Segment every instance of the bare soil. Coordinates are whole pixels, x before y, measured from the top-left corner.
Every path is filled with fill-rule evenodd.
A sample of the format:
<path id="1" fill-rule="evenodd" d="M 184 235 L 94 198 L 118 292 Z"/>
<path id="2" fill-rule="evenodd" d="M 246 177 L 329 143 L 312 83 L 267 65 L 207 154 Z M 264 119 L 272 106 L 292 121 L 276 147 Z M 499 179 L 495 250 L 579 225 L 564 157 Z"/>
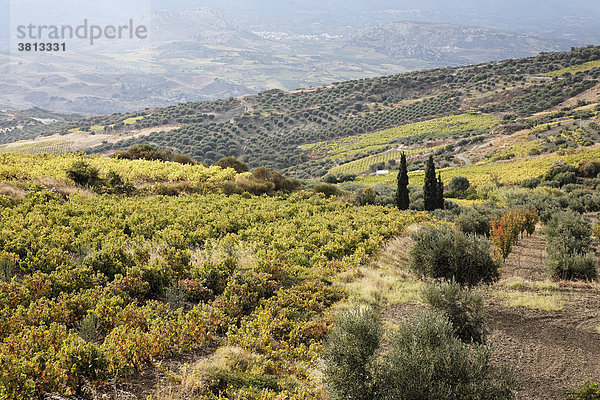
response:
<path id="1" fill-rule="evenodd" d="M 488 296 L 489 316 L 493 330 L 490 339 L 496 350 L 497 361 L 514 367 L 519 373 L 522 386 L 522 399 L 566 399 L 568 392 L 581 386 L 585 381 L 600 381 L 600 335 L 595 329 L 600 323 L 600 293 L 597 284 L 561 282 L 559 292 L 566 300 L 565 311 L 553 312 L 507 307 L 499 299 Z M 502 277 L 519 277 L 533 281 L 542 281 L 546 279 L 543 263 L 546 257 L 546 241 L 541 235 L 521 239 L 503 266 Z"/>
<path id="2" fill-rule="evenodd" d="M 585 283 L 560 282 L 557 292 L 565 299 L 564 311 L 552 312 L 507 306 L 503 299 L 493 295 L 494 287 L 480 288 L 486 299 L 490 333 L 489 342 L 494 350 L 493 364 L 510 366 L 517 374 L 520 382 L 519 398 L 527 400 L 540 399 L 567 399 L 569 392 L 580 387 L 585 381 L 600 381 L 600 335 L 595 328 L 600 325 L 600 291 L 597 283 Z M 501 279 L 516 277 L 535 282 L 547 280 L 543 264 L 546 257 L 546 243 L 542 235 L 522 238 L 501 268 Z M 421 306 L 414 304 L 407 304 L 388 308 L 385 317 L 394 321 L 398 321 L 409 316 Z"/>

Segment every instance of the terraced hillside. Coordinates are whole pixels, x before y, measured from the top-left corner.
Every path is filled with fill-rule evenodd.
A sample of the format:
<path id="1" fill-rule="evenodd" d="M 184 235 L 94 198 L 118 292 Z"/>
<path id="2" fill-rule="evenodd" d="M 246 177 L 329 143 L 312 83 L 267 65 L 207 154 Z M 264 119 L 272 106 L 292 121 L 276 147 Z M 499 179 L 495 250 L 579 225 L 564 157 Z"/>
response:
<path id="1" fill-rule="evenodd" d="M 590 46 L 563 53 L 543 53 L 536 57 L 454 68 L 444 68 L 376 78 L 336 83 L 331 85 L 288 92 L 273 90 L 256 95 L 211 102 L 188 103 L 164 108 L 148 109 L 133 113 L 85 118 L 57 118 L 46 120 L 7 113 L 3 116 L 1 141 L 5 144 L 45 136 L 73 143 L 70 150 L 85 150 L 91 153 L 107 153 L 139 143 L 148 143 L 160 148 L 188 154 L 199 161 L 210 164 L 225 156 L 235 156 L 247 162 L 251 167 L 268 166 L 302 178 L 323 176 L 329 172 L 350 171 L 357 174 L 368 171 L 371 165 L 396 159 L 396 148 L 427 156 L 433 149 L 447 167 L 465 164 L 465 157 L 454 157 L 452 153 L 458 147 L 464 149 L 481 143 L 479 136 L 484 135 L 501 123 L 533 124 L 557 121 L 560 116 L 551 120 L 536 114 L 552 111 L 560 112 L 566 102 L 571 106 L 593 103 L 600 72 L 597 63 L 600 58 L 600 48 Z M 463 118 L 466 113 L 478 115 L 482 123 L 459 132 L 449 132 L 447 128 L 420 132 L 417 123 L 444 117 Z M 321 150 L 318 143 L 325 141 L 333 143 L 354 142 L 364 136 L 379 140 L 363 141 L 341 158 Z M 360 161 L 360 167 L 344 163 Z M 76 134 L 79 140 L 70 140 Z"/>

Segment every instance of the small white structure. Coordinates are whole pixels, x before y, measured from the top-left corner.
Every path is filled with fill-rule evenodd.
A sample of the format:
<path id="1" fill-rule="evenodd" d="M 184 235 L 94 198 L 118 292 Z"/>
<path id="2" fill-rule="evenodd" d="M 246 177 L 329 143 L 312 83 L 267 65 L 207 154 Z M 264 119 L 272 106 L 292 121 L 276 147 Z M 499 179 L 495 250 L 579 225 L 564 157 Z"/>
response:
<path id="1" fill-rule="evenodd" d="M 378 170 L 377 172 L 376 170 L 376 175 L 387 175 L 391 172 L 388 170 Z"/>

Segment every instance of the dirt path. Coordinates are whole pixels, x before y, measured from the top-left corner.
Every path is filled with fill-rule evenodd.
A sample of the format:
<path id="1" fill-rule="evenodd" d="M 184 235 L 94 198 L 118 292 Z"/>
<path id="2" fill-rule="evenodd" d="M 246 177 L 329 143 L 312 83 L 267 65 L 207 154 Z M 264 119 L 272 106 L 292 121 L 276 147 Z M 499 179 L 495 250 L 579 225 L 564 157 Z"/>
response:
<path id="1" fill-rule="evenodd" d="M 546 259 L 546 242 L 544 238 L 538 235 L 529 237 L 526 236 L 520 239 L 517 245 L 513 247 L 513 250 L 501 268 L 501 272 L 502 278 L 519 277 L 527 280 L 536 281 L 542 281 L 546 279 L 546 275 L 543 266 Z"/>
<path id="2" fill-rule="evenodd" d="M 455 157 L 463 163 L 463 165 L 467 166 L 472 164 L 472 163 L 468 158 L 461 154 L 456 154 Z"/>

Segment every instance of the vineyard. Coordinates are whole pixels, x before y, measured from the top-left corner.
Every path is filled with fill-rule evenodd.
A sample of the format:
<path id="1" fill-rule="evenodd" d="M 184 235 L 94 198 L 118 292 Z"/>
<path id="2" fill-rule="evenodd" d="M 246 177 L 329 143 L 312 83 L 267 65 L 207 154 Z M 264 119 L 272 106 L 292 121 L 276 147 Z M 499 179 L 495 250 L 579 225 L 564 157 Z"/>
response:
<path id="1" fill-rule="evenodd" d="M 150 161 L 144 160 L 124 160 L 96 156 L 84 158 L 90 165 L 99 169 L 100 174 L 105 175 L 112 171 L 133 182 L 154 182 L 158 181 L 175 182 L 181 181 L 216 182 L 233 179 L 237 173 L 231 169 L 222 169 L 216 166 L 206 167 L 199 165 L 186 165 L 173 162 Z M 33 156 L 21 154 L 1 154 L 0 159 L 0 180 L 12 182 L 45 178 L 53 178 L 60 181 L 69 182 L 65 171 L 76 161 L 82 159 L 82 156 L 77 154 L 59 155 L 42 154 Z"/>
<path id="2" fill-rule="evenodd" d="M 358 175 L 368 171 L 371 165 L 380 163 L 384 163 L 390 160 L 396 160 L 400 159 L 401 154 L 404 153 L 408 156 L 436 150 L 445 147 L 442 145 L 425 148 L 415 149 L 401 149 L 389 150 L 375 155 L 362 158 L 358 160 L 349 162 L 333 168 L 328 172 L 332 174 L 353 174 Z"/>
<path id="3" fill-rule="evenodd" d="M 46 154 L 65 154 L 71 151 L 72 142 L 68 141 L 41 141 L 39 142 L 20 145 L 4 146 L 0 148 L 0 154 L 14 153 L 18 153 L 32 155 L 48 153 Z"/>
<path id="4" fill-rule="evenodd" d="M 502 184 L 512 184 L 520 182 L 525 179 L 537 177 L 541 175 L 548 170 L 552 165 L 565 163 L 566 164 L 575 165 L 582 161 L 600 158 L 600 149 L 586 149 L 573 154 L 560 155 L 556 154 L 540 156 L 500 163 L 482 163 L 468 166 L 440 169 L 441 176 L 445 182 L 449 181 L 452 177 L 459 176 L 467 177 L 471 183 L 478 185 L 490 182 L 496 182 Z M 385 176 L 369 176 L 360 179 L 360 182 L 371 185 L 380 184 L 386 184 L 391 185 L 395 184 L 397 174 L 393 173 Z M 424 172 L 409 173 L 410 183 L 414 185 L 422 185 L 424 178 Z"/>
<path id="5" fill-rule="evenodd" d="M 311 372 L 331 322 L 329 308 L 345 294 L 330 282 L 332 276 L 361 264 L 389 238 L 401 232 L 406 225 L 426 219 L 425 215 L 374 206 L 359 207 L 305 193 L 273 197 L 248 197 L 223 195 L 167 197 L 70 196 L 67 200 L 44 190 L 34 189 L 22 200 L 2 199 L 0 246 L 1 289 L 0 304 L 0 398 L 32 398 L 51 392 L 78 396 L 98 390 L 109 380 L 123 381 L 162 361 L 186 352 L 213 350 L 223 346 L 237 346 L 259 360 L 245 379 L 246 384 L 229 388 L 226 396 L 260 395 L 262 399 L 315 399 L 315 382 Z M 218 398 L 209 384 L 201 398 Z"/>
<path id="6" fill-rule="evenodd" d="M 177 398 L 266 400 L 381 399 L 390 394 L 374 384 L 368 397 L 353 392 L 337 397 L 328 378 L 328 342 L 341 321 L 334 315 L 355 301 L 380 309 L 385 331 L 412 329 L 404 318 L 427 305 L 418 293 L 434 279 L 446 278 L 478 287 L 457 289 L 481 311 L 474 292 L 481 291 L 487 303 L 480 319 L 481 340 L 488 334 L 484 319 L 492 320 L 490 350 L 499 342 L 498 360 L 514 361 L 522 376 L 548 374 L 547 380 L 524 380 L 529 393 L 552 386 L 550 398 L 558 398 L 582 383 L 599 381 L 591 365 L 598 360 L 598 311 L 596 241 L 600 228 L 589 221 L 600 213 L 600 95 L 589 90 L 600 82 L 600 47 L 591 46 L 562 53 L 543 53 L 535 57 L 343 82 L 290 92 L 271 90 L 242 98 L 189 103 L 128 113 L 80 118 L 63 116 L 47 124 L 26 116 L 4 121 L 0 152 L 0 399 L 65 398 L 143 398 L 159 400 Z M 385 334 L 378 351 L 365 363 L 354 381 L 339 373 L 341 385 L 397 382 L 397 389 L 412 379 L 418 391 L 427 385 L 415 376 L 434 376 L 432 364 L 449 361 L 462 365 L 469 357 L 444 358 L 438 346 L 423 347 L 422 341 L 409 339 L 400 344 L 416 349 L 409 358 L 394 354 L 393 337 Z M 115 137 L 85 151 L 89 154 L 119 151 L 111 157 L 69 153 L 71 141 L 18 142 L 72 131 L 83 137 L 101 132 Z M 488 342 L 480 354 L 470 352 L 479 344 L 454 338 L 449 343 L 485 362 L 475 376 L 487 368 Z M 338 329 L 339 354 L 349 354 L 350 363 L 364 350 Z M 564 332 L 588 339 L 586 350 L 592 361 L 579 359 Z M 535 290 L 555 285 L 560 306 L 543 304 L 545 294 Z M 470 306 L 457 298 L 443 304 L 470 317 Z M 546 357 L 545 349 L 564 345 L 565 358 Z M 513 399 L 514 391 L 495 396 L 474 396 L 451 399 Z M 439 336 L 425 323 L 414 328 L 435 342 Z M 440 313 L 450 338 L 456 323 Z M 377 366 L 378 352 L 396 357 Z M 561 279 L 584 277 L 585 281 L 571 286 Z M 400 366 L 408 366 L 393 377 L 382 374 Z M 396 174 L 408 170 L 410 188 Z M 575 246 L 580 239 L 584 245 L 558 253 L 563 244 Z M 523 339 L 532 332 L 541 335 L 533 344 Z M 387 398 L 441 398 L 422 394 Z M 368 175 L 383 168 L 392 170 L 388 175 Z M 431 378 L 431 388 L 447 381 Z M 560 242 L 568 227 L 573 237 Z M 535 361 L 522 362 L 532 352 Z"/>
<path id="7" fill-rule="evenodd" d="M 303 146 L 302 149 L 313 153 L 322 153 L 335 160 L 344 161 L 356 154 L 384 148 L 398 139 L 402 138 L 422 136 L 429 134 L 438 134 L 442 137 L 453 137 L 459 134 L 477 132 L 486 133 L 501 122 L 496 116 L 481 114 L 460 114 L 411 124 L 403 125 L 398 127 L 332 141 L 327 141 Z"/>

